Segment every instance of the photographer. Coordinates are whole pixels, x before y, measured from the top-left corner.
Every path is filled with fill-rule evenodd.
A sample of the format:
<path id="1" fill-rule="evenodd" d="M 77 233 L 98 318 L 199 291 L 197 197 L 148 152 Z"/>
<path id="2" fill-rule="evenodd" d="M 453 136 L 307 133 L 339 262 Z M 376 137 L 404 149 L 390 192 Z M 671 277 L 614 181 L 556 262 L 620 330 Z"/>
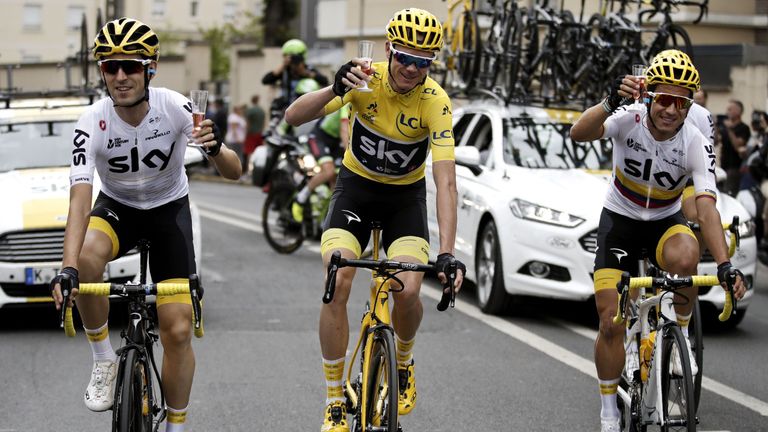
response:
<path id="1" fill-rule="evenodd" d="M 725 115 L 718 115 L 715 128 L 716 132 L 716 141 L 721 147 L 721 167 L 727 172 L 726 187 L 726 191 L 729 195 L 734 196 L 738 193 L 740 185 L 741 177 L 740 169 L 742 164 L 742 160 L 747 157 L 747 142 L 751 136 L 749 127 L 740 120 L 743 112 L 743 104 L 737 100 L 731 100 L 728 104 Z"/>
<path id="2" fill-rule="evenodd" d="M 281 111 L 297 98 L 295 91 L 296 84 L 302 79 L 307 78 L 314 79 L 322 88 L 329 84 L 328 78 L 312 67 L 305 63 L 305 59 L 307 48 L 303 41 L 297 39 L 290 39 L 282 45 L 283 61 L 277 68 L 265 74 L 262 80 L 262 84 L 269 85 L 275 84 L 279 82 L 282 90 L 280 95 L 275 101 Z"/>

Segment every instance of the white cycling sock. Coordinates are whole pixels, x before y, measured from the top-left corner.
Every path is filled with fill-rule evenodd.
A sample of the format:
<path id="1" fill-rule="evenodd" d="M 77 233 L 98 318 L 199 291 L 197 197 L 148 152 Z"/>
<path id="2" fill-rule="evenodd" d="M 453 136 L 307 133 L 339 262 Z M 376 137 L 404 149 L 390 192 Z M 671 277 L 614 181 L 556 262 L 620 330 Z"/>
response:
<path id="1" fill-rule="evenodd" d="M 415 337 L 407 341 L 400 339 L 399 336 L 395 335 L 396 343 L 396 349 L 397 361 L 399 365 L 404 367 L 410 364 L 413 358 L 412 352 L 415 341 Z"/>
<path id="2" fill-rule="evenodd" d="M 186 416 L 187 414 L 188 406 L 182 409 L 174 409 L 170 407 L 167 407 L 167 414 L 166 427 L 165 432 L 183 432 L 185 427 Z"/>
<path id="3" fill-rule="evenodd" d="M 302 203 L 302 204 L 306 202 L 311 192 L 308 186 L 306 186 L 297 194 L 296 198 L 297 202 Z"/>
<path id="4" fill-rule="evenodd" d="M 345 400 L 343 389 L 343 376 L 345 364 L 345 358 L 343 357 L 339 359 L 331 360 L 323 358 L 323 366 L 326 383 L 327 396 L 326 397 L 326 405 L 336 401 L 344 402 Z"/>
<path id="5" fill-rule="evenodd" d="M 116 355 L 112 346 L 109 338 L 108 323 L 106 323 L 98 329 L 88 329 L 84 327 L 85 333 L 92 351 L 94 363 L 96 361 L 110 360 L 114 362 L 116 359 Z"/>
<path id="6" fill-rule="evenodd" d="M 619 378 L 611 380 L 598 380 L 600 389 L 601 401 L 601 418 L 616 418 L 620 417 L 616 401 Z"/>

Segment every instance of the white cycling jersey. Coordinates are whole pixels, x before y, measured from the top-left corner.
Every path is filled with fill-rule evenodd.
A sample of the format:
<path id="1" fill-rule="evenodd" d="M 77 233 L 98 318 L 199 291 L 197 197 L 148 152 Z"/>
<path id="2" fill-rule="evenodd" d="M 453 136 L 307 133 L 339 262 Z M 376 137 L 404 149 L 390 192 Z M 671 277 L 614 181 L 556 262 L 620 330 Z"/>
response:
<path id="1" fill-rule="evenodd" d="M 612 211 L 637 220 L 657 220 L 676 214 L 681 208 L 680 197 L 689 177 L 694 179 L 695 196 L 707 195 L 716 200 L 715 169 L 715 155 L 713 146 L 692 123 L 686 121 L 683 126 L 671 139 L 664 141 L 655 140 L 646 126 L 648 119 L 645 106 L 640 104 L 622 107 L 606 120 L 603 138 L 613 138 L 613 167 L 612 184 L 606 196 L 605 207 Z"/>
<path id="2" fill-rule="evenodd" d="M 129 125 L 120 118 L 113 107 L 113 101 L 107 97 L 96 102 L 80 117 L 74 132 L 70 182 L 71 186 L 82 183 L 92 184 L 94 169 L 98 172 L 102 185 L 101 189 L 103 193 L 121 203 L 139 209 L 151 209 L 188 195 L 188 181 L 184 167 L 184 158 L 187 140 L 191 135 L 193 127 L 190 101 L 180 93 L 164 88 L 149 88 L 149 111 L 137 127 Z"/>
<path id="3" fill-rule="evenodd" d="M 687 123 L 692 123 L 696 128 L 700 130 L 710 143 L 714 144 L 714 123 L 710 111 L 704 107 L 696 103 L 691 105 L 685 121 Z"/>

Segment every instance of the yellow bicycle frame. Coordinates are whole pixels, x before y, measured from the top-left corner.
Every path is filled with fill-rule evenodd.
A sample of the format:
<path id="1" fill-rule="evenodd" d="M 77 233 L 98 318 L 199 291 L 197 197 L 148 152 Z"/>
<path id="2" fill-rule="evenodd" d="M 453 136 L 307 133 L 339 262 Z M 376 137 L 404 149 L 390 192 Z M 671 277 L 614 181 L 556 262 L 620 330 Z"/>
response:
<path id="1" fill-rule="evenodd" d="M 378 326 L 384 326 L 391 327 L 391 313 L 389 308 L 390 282 L 385 274 L 380 274 L 374 270 L 372 276 L 370 287 L 370 296 L 368 305 L 362 319 L 359 338 L 348 367 L 347 378 L 345 382 L 348 397 L 353 407 L 357 407 L 361 412 L 360 418 L 363 419 L 362 432 L 366 431 L 367 426 L 364 421 L 367 417 L 368 404 L 357 400 L 357 395 L 352 385 L 351 375 L 356 356 L 360 350 L 363 340 L 365 340 L 364 348 L 362 354 L 363 362 L 362 366 L 361 395 L 367 394 L 368 378 L 373 371 L 370 370 L 374 333 L 372 330 Z M 380 228 L 373 228 L 373 250 L 371 259 L 378 260 Z M 380 394 L 386 395 L 392 390 L 385 387 Z M 380 411 L 383 400 L 379 400 L 376 405 Z"/>

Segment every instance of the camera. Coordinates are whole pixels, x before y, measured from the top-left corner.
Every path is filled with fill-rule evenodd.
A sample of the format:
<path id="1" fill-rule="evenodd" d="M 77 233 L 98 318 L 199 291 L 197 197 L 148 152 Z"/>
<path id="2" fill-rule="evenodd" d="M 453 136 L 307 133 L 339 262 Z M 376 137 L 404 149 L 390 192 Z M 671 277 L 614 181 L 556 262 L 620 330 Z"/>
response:
<path id="1" fill-rule="evenodd" d="M 716 117 L 716 124 L 719 126 L 724 125 L 727 116 L 723 114 L 718 114 Z"/>
<path id="2" fill-rule="evenodd" d="M 297 65 L 302 63 L 304 59 L 302 55 L 298 54 L 294 54 L 290 56 L 290 63 L 293 65 Z"/>

